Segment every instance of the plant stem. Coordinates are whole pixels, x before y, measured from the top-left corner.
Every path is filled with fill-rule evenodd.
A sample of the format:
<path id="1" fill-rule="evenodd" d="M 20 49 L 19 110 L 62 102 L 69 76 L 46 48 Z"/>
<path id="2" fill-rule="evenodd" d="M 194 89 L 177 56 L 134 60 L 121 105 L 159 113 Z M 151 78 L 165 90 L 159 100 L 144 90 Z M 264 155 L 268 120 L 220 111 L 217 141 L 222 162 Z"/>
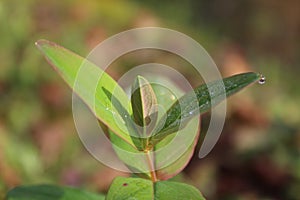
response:
<path id="1" fill-rule="evenodd" d="M 146 153 L 146 156 L 149 168 L 150 168 L 150 173 L 152 182 L 156 182 L 158 181 L 157 179 L 154 165 L 153 160 L 151 157 L 151 151 L 148 150 L 144 153 Z"/>

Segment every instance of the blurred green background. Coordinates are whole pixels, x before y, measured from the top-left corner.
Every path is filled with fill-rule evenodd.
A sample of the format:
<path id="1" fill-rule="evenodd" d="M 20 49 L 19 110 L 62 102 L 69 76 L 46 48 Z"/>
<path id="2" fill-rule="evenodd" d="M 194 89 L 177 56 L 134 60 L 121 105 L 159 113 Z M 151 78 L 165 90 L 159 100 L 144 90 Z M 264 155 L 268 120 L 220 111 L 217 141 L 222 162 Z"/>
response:
<path id="1" fill-rule="evenodd" d="M 72 117 L 71 102 L 71 91 L 45 61 L 34 45 L 35 41 L 42 38 L 56 42 L 84 56 L 101 41 L 121 31 L 136 27 L 159 26 L 174 29 L 190 36 L 202 44 L 213 58 L 224 76 L 247 71 L 255 71 L 264 74 L 268 82 L 262 86 L 256 84 L 228 100 L 228 113 L 225 127 L 220 139 L 212 152 L 202 160 L 198 159 L 196 154 L 188 166 L 176 179 L 197 186 L 208 199 L 300 199 L 300 91 L 299 87 L 300 39 L 300 2 L 296 0 L 279 1 L 265 0 L 223 1 L 219 0 L 203 1 L 191 0 L 181 1 L 177 0 L 169 1 L 133 1 L 117 0 L 113 1 L 71 0 L 60 1 L 16 0 L 0 0 L 0 7 L 0 193 L 0 200 L 9 189 L 19 184 L 52 183 L 83 187 L 91 191 L 105 192 L 113 178 L 118 175 L 129 176 L 103 166 L 87 153 L 77 136 Z M 119 61 L 125 65 L 109 72 L 116 79 L 136 63 L 142 62 L 139 56 L 130 56 Z M 167 55 L 163 56 L 154 54 L 144 61 L 162 62 L 171 66 L 178 64 L 174 56 Z M 184 75 L 188 77 L 194 85 L 200 84 L 194 79 L 191 68 L 182 68 Z M 203 116 L 202 130 L 205 131 L 209 118 L 209 113 Z"/>

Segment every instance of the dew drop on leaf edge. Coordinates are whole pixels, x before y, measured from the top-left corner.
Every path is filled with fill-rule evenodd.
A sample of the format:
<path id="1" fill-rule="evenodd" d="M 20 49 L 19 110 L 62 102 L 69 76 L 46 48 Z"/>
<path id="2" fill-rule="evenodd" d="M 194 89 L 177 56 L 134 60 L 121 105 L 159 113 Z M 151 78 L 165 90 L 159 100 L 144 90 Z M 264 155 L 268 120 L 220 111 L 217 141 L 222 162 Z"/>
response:
<path id="1" fill-rule="evenodd" d="M 259 78 L 258 83 L 262 85 L 263 84 L 265 84 L 266 80 L 265 76 L 264 75 L 260 75 L 260 80 Z"/>

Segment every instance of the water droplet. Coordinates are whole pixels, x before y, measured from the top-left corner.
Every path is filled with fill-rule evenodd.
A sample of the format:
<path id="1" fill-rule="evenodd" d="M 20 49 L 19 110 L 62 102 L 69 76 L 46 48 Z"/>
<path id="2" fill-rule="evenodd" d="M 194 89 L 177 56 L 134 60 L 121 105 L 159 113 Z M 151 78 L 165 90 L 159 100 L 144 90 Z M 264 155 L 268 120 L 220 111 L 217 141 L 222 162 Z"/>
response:
<path id="1" fill-rule="evenodd" d="M 191 115 L 194 113 L 191 111 L 188 113 Z"/>
<path id="2" fill-rule="evenodd" d="M 261 75 L 260 74 L 260 78 L 258 82 L 258 83 L 262 85 L 263 84 L 265 84 L 266 80 L 265 76 Z"/>

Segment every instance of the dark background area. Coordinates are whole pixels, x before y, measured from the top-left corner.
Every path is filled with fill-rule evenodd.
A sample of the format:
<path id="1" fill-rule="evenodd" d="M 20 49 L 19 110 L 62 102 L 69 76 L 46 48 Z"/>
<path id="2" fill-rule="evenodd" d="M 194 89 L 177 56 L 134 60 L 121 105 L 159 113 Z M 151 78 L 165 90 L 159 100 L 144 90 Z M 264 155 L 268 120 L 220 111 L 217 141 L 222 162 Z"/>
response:
<path id="1" fill-rule="evenodd" d="M 117 33 L 131 28 L 149 26 L 159 26 L 180 31 L 192 37 L 204 47 L 216 62 L 223 76 L 227 76 L 247 71 L 255 71 L 264 74 L 268 82 L 262 86 L 257 84 L 228 99 L 228 112 L 225 127 L 220 139 L 211 153 L 203 159 L 199 159 L 196 154 L 188 166 L 176 179 L 194 185 L 209 199 L 299 199 L 300 189 L 300 111 L 299 107 L 300 97 L 299 83 L 300 43 L 300 2 L 296 0 L 278 1 L 265 0 L 225 1 L 218 0 L 204 1 L 189 0 L 185 1 L 127 1 L 123 0 L 109 1 L 76 0 L 56 1 L 47 1 L 30 0 L 21 2 L 16 0 L 1 0 L 0 5 L 0 123 L 0 199 L 11 188 L 19 184 L 52 183 L 82 187 L 92 191 L 105 192 L 113 178 L 118 175 L 128 175 L 105 167 L 89 155 L 78 138 L 72 117 L 71 102 L 71 91 L 49 66 L 34 45 L 35 41 L 41 38 L 53 41 L 84 56 L 101 41 Z M 108 71 L 113 77 L 118 78 L 136 63 L 143 62 L 142 57 L 132 55 L 120 60 L 116 65 L 122 65 Z M 172 66 L 178 64 L 173 55 L 161 54 L 152 59 L 159 62 Z M 198 83 L 189 67 L 182 67 L 183 72 L 195 86 Z M 210 114 L 205 114 L 202 118 L 202 131 L 205 132 Z"/>

